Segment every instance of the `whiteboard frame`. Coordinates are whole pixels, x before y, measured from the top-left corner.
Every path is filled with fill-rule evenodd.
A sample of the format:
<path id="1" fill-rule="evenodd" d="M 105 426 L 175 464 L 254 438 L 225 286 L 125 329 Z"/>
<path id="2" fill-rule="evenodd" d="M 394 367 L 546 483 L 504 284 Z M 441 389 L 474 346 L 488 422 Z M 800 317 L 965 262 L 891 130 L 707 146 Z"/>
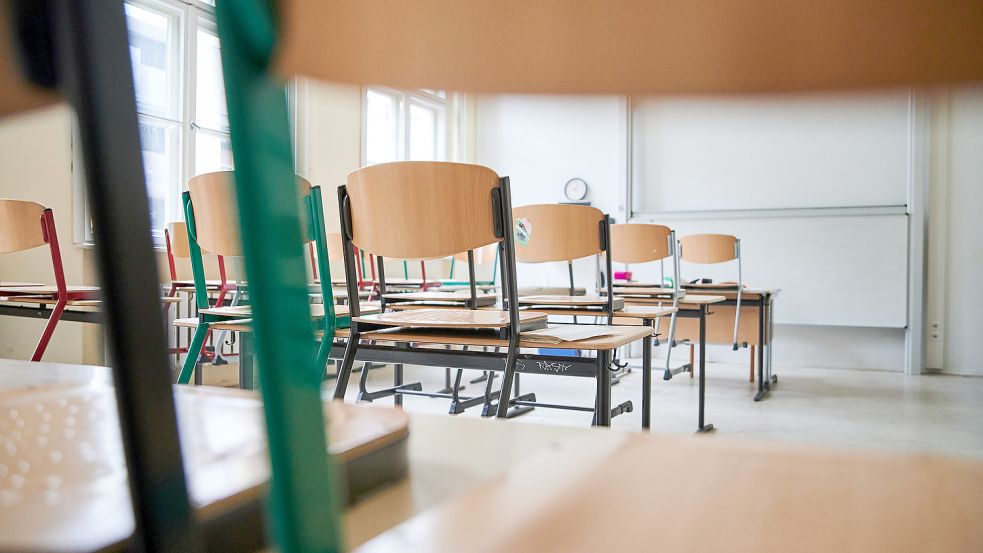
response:
<path id="1" fill-rule="evenodd" d="M 632 97 L 626 95 L 624 103 L 626 167 L 625 165 L 626 184 L 622 198 L 623 212 L 628 222 L 645 222 L 657 219 L 661 221 L 718 217 L 737 218 L 797 217 L 840 215 L 866 216 L 890 214 L 908 214 L 908 227 L 907 324 L 905 330 L 905 360 L 904 373 L 913 375 L 922 374 L 925 367 L 925 339 L 926 267 L 925 263 L 928 221 L 928 196 L 931 161 L 930 157 L 931 107 L 928 95 L 908 90 L 908 141 L 907 205 L 800 208 L 737 209 L 687 211 L 636 211 L 634 207 L 634 150 L 633 129 L 634 109 Z"/>

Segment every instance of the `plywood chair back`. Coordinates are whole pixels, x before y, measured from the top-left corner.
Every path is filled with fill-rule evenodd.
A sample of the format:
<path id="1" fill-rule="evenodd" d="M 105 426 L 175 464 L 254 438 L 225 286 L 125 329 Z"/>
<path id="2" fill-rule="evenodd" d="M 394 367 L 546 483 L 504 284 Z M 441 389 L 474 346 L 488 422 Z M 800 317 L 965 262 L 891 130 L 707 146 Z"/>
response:
<path id="1" fill-rule="evenodd" d="M 356 170 L 347 176 L 342 209 L 342 216 L 353 244 L 362 251 L 384 257 L 411 260 L 445 257 L 499 242 L 502 238 L 497 235 L 493 194 L 500 186 L 500 177 L 491 169 L 478 165 L 442 162 L 407 161 L 373 165 Z"/>
<path id="2" fill-rule="evenodd" d="M 242 256 L 239 228 L 237 202 L 235 192 L 234 173 L 230 170 L 199 175 L 191 179 L 188 184 L 194 216 L 194 235 L 199 246 L 204 250 L 223 256 Z M 302 198 L 310 194 L 311 183 L 298 175 L 297 184 Z"/>
<path id="3" fill-rule="evenodd" d="M 739 255 L 738 240 L 735 236 L 719 234 L 697 234 L 680 237 L 680 255 L 682 260 L 693 263 L 706 264 L 712 264 L 725 262 L 737 259 Z"/>
<path id="4" fill-rule="evenodd" d="M 37 202 L 12 199 L 0 199 L 0 253 L 13 253 L 47 245 L 50 253 L 53 273 L 56 285 L 55 302 L 50 315 L 32 356 L 32 361 L 40 361 L 52 336 L 57 324 L 69 301 L 77 294 L 70 293 L 66 283 L 53 212 Z"/>
<path id="5" fill-rule="evenodd" d="M 190 253 L 186 223 L 182 221 L 168 223 L 165 229 L 166 240 L 170 255 L 175 258 L 188 258 Z"/>
<path id="6" fill-rule="evenodd" d="M 738 342 L 743 282 L 740 240 L 734 236 L 718 234 L 699 234 L 685 236 L 680 239 L 680 258 L 691 263 L 706 264 L 714 264 L 737 260 L 737 272 L 735 320 L 733 334 L 733 349 L 737 350 L 742 344 Z M 746 341 L 743 346 L 747 346 Z"/>
<path id="7" fill-rule="evenodd" d="M 513 208 L 513 217 L 517 261 L 530 263 L 568 261 L 602 253 L 604 249 L 604 238 L 602 234 L 602 223 L 607 218 L 602 211 L 594 207 L 564 204 L 540 204 Z"/>
<path id="8" fill-rule="evenodd" d="M 617 224 L 611 225 L 611 253 L 612 261 L 620 263 L 643 263 L 661 260 L 671 256 L 674 250 L 671 240 L 672 232 L 670 228 L 662 225 L 652 224 Z"/>
<path id="9" fill-rule="evenodd" d="M 330 261 L 339 261 L 343 259 L 342 240 L 341 232 L 328 232 L 326 235 L 326 242 Z"/>
<path id="10" fill-rule="evenodd" d="M 11 199 L 0 199 L 0 253 L 10 253 L 22 251 L 45 245 L 47 241 L 43 223 L 43 215 L 46 208 L 41 204 L 31 201 Z"/>

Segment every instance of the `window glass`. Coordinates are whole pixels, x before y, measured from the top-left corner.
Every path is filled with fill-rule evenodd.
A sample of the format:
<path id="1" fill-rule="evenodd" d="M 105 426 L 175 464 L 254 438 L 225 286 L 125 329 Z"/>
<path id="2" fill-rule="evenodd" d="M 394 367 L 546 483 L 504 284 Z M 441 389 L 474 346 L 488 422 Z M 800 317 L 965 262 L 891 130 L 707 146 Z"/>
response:
<path id="1" fill-rule="evenodd" d="M 421 105 L 413 102 L 410 106 L 409 160 L 438 160 L 437 149 L 437 131 L 438 117 L 435 109 Z"/>
<path id="2" fill-rule="evenodd" d="M 197 130 L 195 140 L 195 175 L 211 172 L 230 170 L 234 169 L 230 137 L 225 134 L 212 132 L 204 130 Z"/>
<path id="3" fill-rule="evenodd" d="M 151 214 L 152 229 L 163 229 L 168 221 L 168 215 L 176 201 L 174 184 L 180 177 L 180 125 L 147 117 L 141 116 L 139 120 L 139 130 L 146 182 Z"/>
<path id="4" fill-rule="evenodd" d="M 197 33 L 196 80 L 196 110 L 195 121 L 199 126 L 210 129 L 228 131 L 228 119 L 218 37 L 214 33 L 200 29 Z"/>
<path id="5" fill-rule="evenodd" d="M 138 111 L 142 113 L 171 118 L 178 117 L 180 106 L 177 93 L 179 86 L 179 70 L 176 63 L 176 55 L 177 45 L 173 39 L 172 26 L 177 24 L 177 17 L 167 15 L 130 4 L 125 4 L 125 11 L 127 22 L 132 66 Z"/>
<path id="6" fill-rule="evenodd" d="M 398 136 L 397 101 L 394 97 L 368 89 L 366 99 L 366 163 L 371 164 L 391 161 L 399 159 L 397 155 Z"/>

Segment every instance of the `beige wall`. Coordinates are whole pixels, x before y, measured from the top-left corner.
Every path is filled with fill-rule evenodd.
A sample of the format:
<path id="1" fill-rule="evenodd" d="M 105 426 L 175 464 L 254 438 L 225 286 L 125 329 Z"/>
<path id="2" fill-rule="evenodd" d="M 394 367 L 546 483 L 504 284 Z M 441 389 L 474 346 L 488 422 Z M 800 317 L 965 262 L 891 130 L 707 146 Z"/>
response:
<path id="1" fill-rule="evenodd" d="M 84 284 L 91 278 L 91 255 L 73 243 L 72 151 L 71 134 L 73 116 L 66 106 L 56 106 L 4 120 L 0 126 L 0 197 L 33 200 L 53 209 L 68 284 Z M 97 361 L 102 351 L 94 351 L 100 341 L 97 326 L 63 322 L 58 326 L 45 355 L 45 360 L 67 362 Z M 54 284 L 50 254 L 46 247 L 23 252 L 0 255 L 0 279 Z M 0 357 L 28 359 L 31 354 L 46 321 L 23 318 L 0 317 Z M 84 347 L 87 337 L 90 347 Z"/>

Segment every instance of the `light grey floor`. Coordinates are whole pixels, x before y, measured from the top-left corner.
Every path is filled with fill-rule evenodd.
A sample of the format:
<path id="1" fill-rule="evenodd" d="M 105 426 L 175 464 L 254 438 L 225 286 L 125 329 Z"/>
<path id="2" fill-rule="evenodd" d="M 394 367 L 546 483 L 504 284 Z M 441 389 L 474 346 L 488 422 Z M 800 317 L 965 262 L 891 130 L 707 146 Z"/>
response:
<path id="1" fill-rule="evenodd" d="M 759 403 L 752 402 L 755 386 L 747 381 L 747 366 L 710 363 L 707 382 L 707 421 L 716 425 L 715 436 L 787 441 L 822 445 L 983 456 L 983 378 L 940 375 L 908 376 L 892 372 L 828 369 L 775 369 L 780 382 L 769 398 Z M 661 372 L 655 371 L 653 393 L 653 431 L 688 434 L 696 429 L 697 381 L 682 374 L 667 382 L 661 380 Z M 540 401 L 593 405 L 593 380 L 567 377 L 524 375 L 521 381 L 522 392 L 536 392 Z M 640 403 L 641 373 L 636 369 L 613 388 L 614 404 L 631 399 L 636 411 L 614 418 L 613 428 L 633 432 L 640 428 Z M 537 423 L 589 426 L 592 414 L 539 408 L 512 421 L 516 424 Z M 424 367 L 406 367 L 405 382 L 422 381 L 425 390 L 437 390 L 443 386 L 443 370 Z M 406 410 L 434 413 L 447 413 L 448 400 L 406 396 Z M 369 389 L 391 386 L 392 370 L 387 367 L 370 371 Z M 346 399 L 355 401 L 358 374 L 353 375 Z M 483 384 L 468 384 L 464 393 L 481 393 Z M 480 407 L 458 416 L 479 417 Z M 481 374 L 475 371 L 465 371 L 465 382 Z M 391 397 L 376 401 L 381 405 L 392 405 Z"/>

